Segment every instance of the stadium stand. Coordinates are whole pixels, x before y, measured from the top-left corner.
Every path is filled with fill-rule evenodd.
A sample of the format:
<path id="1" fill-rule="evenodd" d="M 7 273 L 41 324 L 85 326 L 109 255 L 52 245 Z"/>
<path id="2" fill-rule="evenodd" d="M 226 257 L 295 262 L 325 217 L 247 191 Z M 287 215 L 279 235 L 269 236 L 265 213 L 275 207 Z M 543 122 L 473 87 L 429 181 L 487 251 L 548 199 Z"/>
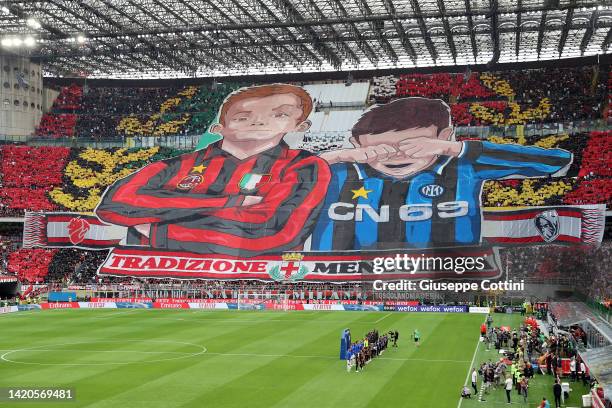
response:
<path id="1" fill-rule="evenodd" d="M 155 147 L 144 149 L 84 149 L 56 147 L 3 146 L 0 150 L 4 187 L 0 193 L 0 214 L 21 214 L 25 210 L 60 210 L 92 211 L 105 188 L 111 183 L 150 162 L 179 154 L 181 150 Z M 497 143 L 516 143 L 546 147 L 560 147 L 574 153 L 574 162 L 567 177 L 551 179 L 519 179 L 487 182 L 484 187 L 483 202 L 486 206 L 504 206 L 603 203 L 612 204 L 612 182 L 611 175 L 612 151 L 610 131 L 587 134 L 528 137 L 516 139 L 493 136 L 488 139 Z M 348 147 L 345 132 L 317 132 L 306 135 L 299 147 L 316 152 Z M 358 115 L 357 110 L 332 111 L 334 119 L 345 115 Z"/>
<path id="2" fill-rule="evenodd" d="M 287 407 L 386 406 L 481 408 L 505 405 L 612 408 L 612 27 L 612 0 L 516 1 L 387 0 L 61 1 L 0 0 L 0 391 L 8 401 L 71 400 L 86 406 Z"/>
<path id="3" fill-rule="evenodd" d="M 215 117 L 220 103 L 230 91 L 241 86 L 237 83 L 215 83 L 215 86 L 189 86 L 182 88 L 167 87 L 163 88 L 144 88 L 124 87 L 120 88 L 67 86 L 62 88 L 50 111 L 44 115 L 35 135 L 42 138 L 73 138 L 98 140 L 119 139 L 132 136 L 143 137 L 198 133 L 204 132 Z"/>
<path id="4" fill-rule="evenodd" d="M 366 103 L 385 103 L 397 97 L 418 96 L 441 98 L 449 102 L 455 126 L 494 125 L 520 125 L 528 123 L 606 118 L 611 100 L 612 78 L 607 71 L 600 72 L 593 67 L 520 71 L 419 74 L 374 77 L 370 82 L 356 82 L 349 86 L 342 82 L 304 85 L 315 101 L 311 130 L 298 145 L 316 153 L 348 146 L 349 129 L 367 107 Z M 105 140 L 204 132 L 215 116 L 219 105 L 228 92 L 242 85 L 236 83 L 216 84 L 212 85 L 156 88 L 122 88 L 68 86 L 62 88 L 49 113 L 43 116 L 36 135 L 43 138 L 69 138 Z M 105 188 L 113 182 L 148 163 L 179 154 L 181 150 L 161 147 L 106 149 L 20 146 L 3 146 L 0 150 L 1 166 L 0 216 L 22 215 L 24 211 L 57 210 L 92 211 Z M 518 179 L 488 182 L 483 191 L 483 204 L 489 206 L 508 206 L 601 203 L 612 205 L 612 131 L 585 133 L 508 137 L 489 135 L 488 141 L 563 148 L 574 153 L 574 161 L 566 177 L 540 180 Z M 82 283 L 95 281 L 95 270 L 107 253 L 68 249 L 50 251 L 30 249 L 15 250 L 15 244 L 3 248 L 9 271 L 18 272 L 21 280 L 28 282 L 55 282 L 65 280 Z M 512 267 L 517 276 L 533 276 L 545 278 L 559 275 L 561 267 L 572 262 L 572 252 L 544 247 L 514 249 Z M 610 289 L 594 265 L 575 264 L 575 271 L 591 268 L 593 285 L 587 289 L 593 298 L 602 298 Z M 599 248 L 593 257 L 598 259 L 611 251 L 610 245 Z"/>
<path id="5" fill-rule="evenodd" d="M 599 71 L 596 67 L 522 70 L 513 71 L 424 74 L 409 74 L 373 78 L 369 101 L 380 103 L 386 103 L 394 98 L 412 96 L 418 96 L 443 99 L 450 104 L 454 123 L 458 125 L 470 126 L 492 125 L 501 126 L 551 122 L 567 122 L 599 119 L 603 118 L 606 101 L 608 73 Z"/>
<path id="6" fill-rule="evenodd" d="M 50 199 L 48 194 L 53 188 L 62 184 L 63 170 L 71 150 L 63 147 L 43 147 L 15 146 L 7 145 L 0 148 L 2 179 L 0 193 L 0 212 L 4 215 L 15 215 L 20 214 L 25 210 L 53 210 L 59 208 Z"/>
<path id="7" fill-rule="evenodd" d="M 325 107 L 360 106 L 364 106 L 368 95 L 370 84 L 367 82 L 356 82 L 351 84 L 345 83 L 308 84 L 303 86 L 313 99 L 314 105 L 321 107 Z"/>
<path id="8" fill-rule="evenodd" d="M 46 249 L 21 249 L 11 253 L 8 258 L 8 271 L 16 275 L 21 282 L 34 283 L 39 283 L 44 282 L 49 270 L 49 266 L 53 258 L 57 251 Z"/>
<path id="9" fill-rule="evenodd" d="M 513 279 L 530 278 L 537 278 L 543 280 L 550 280 L 559 279 L 569 282 L 577 287 L 583 287 L 587 283 L 591 283 L 588 287 L 589 297 L 603 301 L 606 293 L 611 294 L 612 284 L 607 278 L 612 267 L 611 259 L 612 251 L 612 243 L 606 241 L 598 248 L 547 246 L 522 247 L 510 248 L 502 253 L 502 263 L 508 266 L 508 273 Z"/>

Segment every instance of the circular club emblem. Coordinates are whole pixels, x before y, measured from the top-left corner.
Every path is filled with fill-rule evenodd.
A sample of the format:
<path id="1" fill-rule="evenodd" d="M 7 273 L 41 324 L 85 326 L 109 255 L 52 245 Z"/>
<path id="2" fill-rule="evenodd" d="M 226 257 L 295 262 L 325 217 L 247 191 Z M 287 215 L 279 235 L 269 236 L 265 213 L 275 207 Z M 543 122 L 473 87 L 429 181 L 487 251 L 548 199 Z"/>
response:
<path id="1" fill-rule="evenodd" d="M 177 184 L 177 188 L 181 190 L 190 190 L 201 183 L 203 179 L 202 175 L 196 174 L 190 174 L 186 176 Z"/>
<path id="2" fill-rule="evenodd" d="M 443 194 L 444 190 L 445 189 L 441 186 L 436 184 L 430 184 L 424 186 L 420 188 L 420 193 L 424 196 L 434 198 L 434 197 L 438 197 Z"/>

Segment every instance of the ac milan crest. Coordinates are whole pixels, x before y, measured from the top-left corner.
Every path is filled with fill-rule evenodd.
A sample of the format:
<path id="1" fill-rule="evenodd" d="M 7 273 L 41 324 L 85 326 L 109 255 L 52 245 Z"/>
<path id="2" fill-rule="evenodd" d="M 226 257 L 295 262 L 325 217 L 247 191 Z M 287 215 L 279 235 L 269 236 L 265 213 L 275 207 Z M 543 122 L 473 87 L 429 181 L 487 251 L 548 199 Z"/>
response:
<path id="1" fill-rule="evenodd" d="M 189 174 L 183 178 L 177 185 L 177 188 L 181 190 L 190 190 L 197 186 L 198 185 L 203 181 L 203 177 L 201 175 L 197 174 Z"/>

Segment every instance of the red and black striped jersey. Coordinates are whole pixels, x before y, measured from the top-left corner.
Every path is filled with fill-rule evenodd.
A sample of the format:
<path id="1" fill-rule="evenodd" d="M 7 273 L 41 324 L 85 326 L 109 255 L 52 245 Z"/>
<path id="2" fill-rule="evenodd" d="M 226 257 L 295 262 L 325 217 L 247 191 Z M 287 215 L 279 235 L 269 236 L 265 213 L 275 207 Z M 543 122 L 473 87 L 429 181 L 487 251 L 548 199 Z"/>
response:
<path id="1" fill-rule="evenodd" d="M 201 253 L 216 253 L 247 257 L 295 249 L 301 245 L 311 233 L 326 193 L 330 178 L 330 171 L 326 162 L 306 151 L 290 149 L 284 142 L 264 152 L 241 160 L 221 149 L 219 142 L 205 149 L 148 165 L 127 177 L 116 182 L 108 188 L 95 211 L 99 218 L 113 224 L 128 226 L 151 224 L 149 242 L 152 247 Z M 245 205 L 245 200 L 247 196 L 261 198 L 257 204 Z"/>

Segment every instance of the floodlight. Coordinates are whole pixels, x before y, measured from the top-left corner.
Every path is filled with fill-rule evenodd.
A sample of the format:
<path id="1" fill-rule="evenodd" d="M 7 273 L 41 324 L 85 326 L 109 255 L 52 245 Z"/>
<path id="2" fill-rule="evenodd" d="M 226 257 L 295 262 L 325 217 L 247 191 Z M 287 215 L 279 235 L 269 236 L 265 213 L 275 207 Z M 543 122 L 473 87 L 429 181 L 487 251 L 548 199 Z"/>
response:
<path id="1" fill-rule="evenodd" d="M 36 29 L 37 29 L 41 28 L 41 24 L 35 19 L 33 18 L 29 18 L 26 20 L 26 24 L 30 27 Z"/>
<path id="2" fill-rule="evenodd" d="M 24 44 L 28 47 L 33 47 L 35 44 L 35 39 L 31 36 L 27 36 L 23 41 Z"/>

